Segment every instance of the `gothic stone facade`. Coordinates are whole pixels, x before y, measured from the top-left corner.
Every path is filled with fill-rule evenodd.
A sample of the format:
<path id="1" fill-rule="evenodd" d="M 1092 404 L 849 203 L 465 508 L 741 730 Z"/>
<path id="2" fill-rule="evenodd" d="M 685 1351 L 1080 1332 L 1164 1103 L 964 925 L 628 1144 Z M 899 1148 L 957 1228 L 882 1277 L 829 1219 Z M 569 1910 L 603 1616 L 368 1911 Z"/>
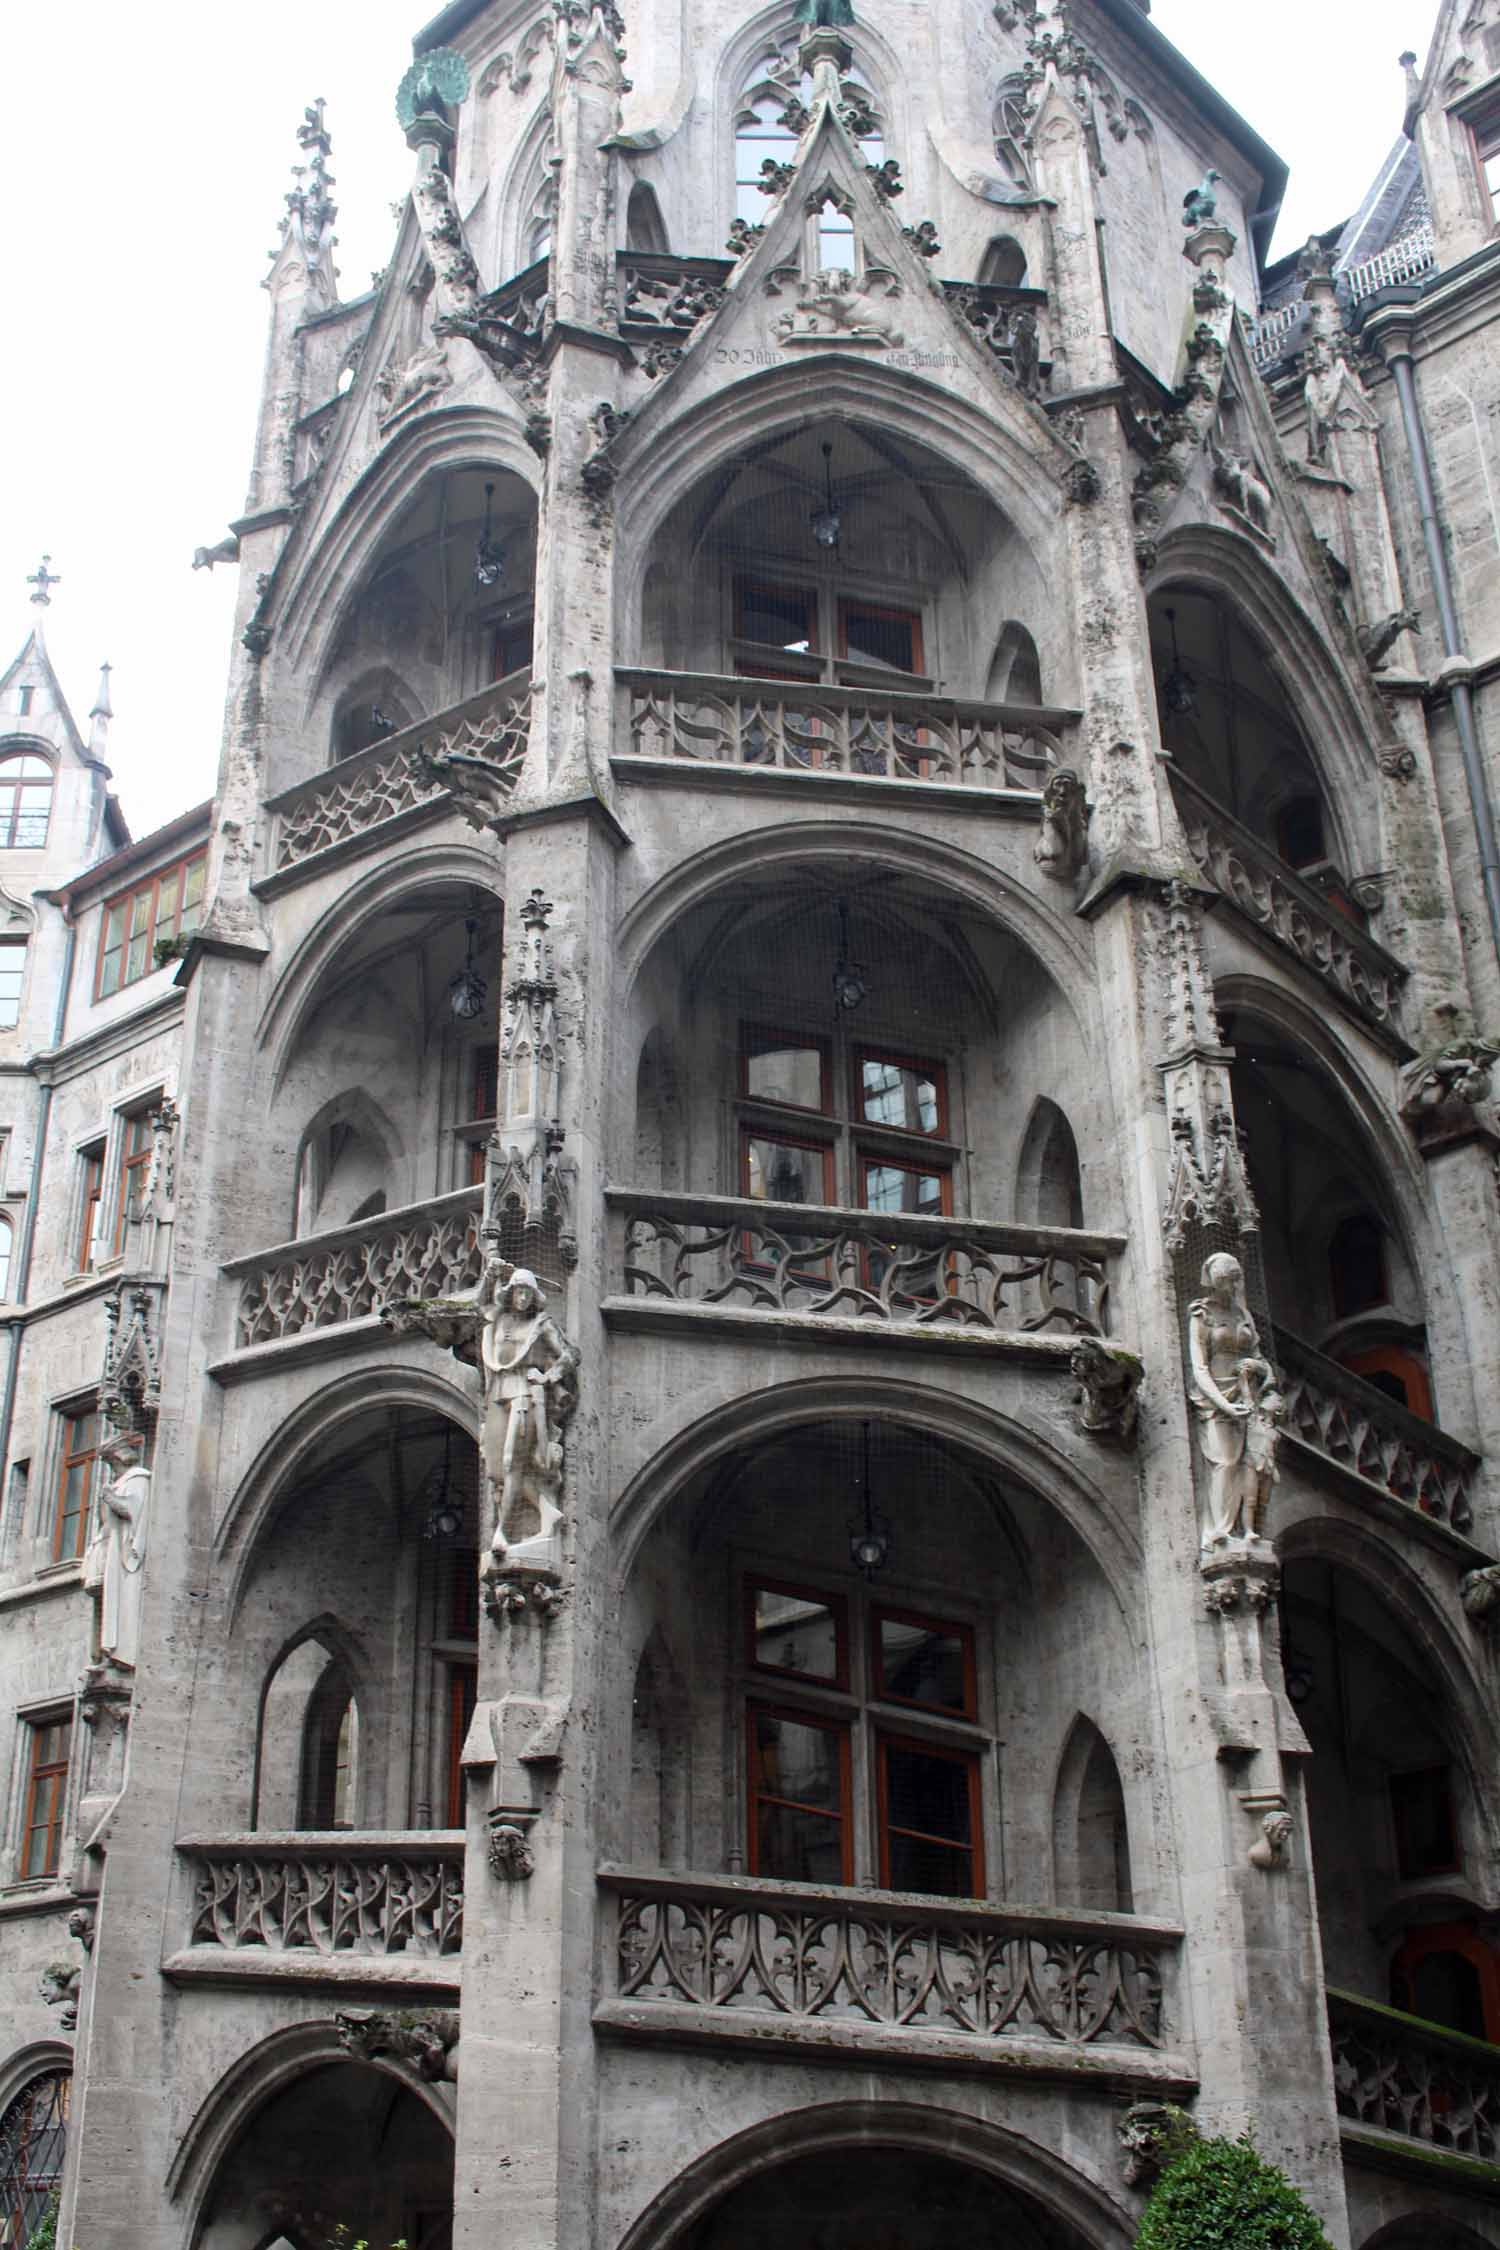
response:
<path id="1" fill-rule="evenodd" d="M 741 11 L 458 0 L 420 38 L 399 106 L 415 173 L 389 266 L 370 295 L 338 296 L 325 118 L 313 109 L 270 287 L 271 352 L 247 506 L 215 556 L 240 570 L 239 638 L 214 805 L 130 847 L 34 643 L 4 681 L 0 789 L 51 788 L 53 829 L 1 837 L 8 958 L 25 964 L 6 1065 L 5 1872 L 7 2242 L 22 2239 L 62 2174 L 61 2240 L 94 2250 L 695 2244 L 1129 2244 L 1164 2103 L 1258 2143 L 1307 2193 L 1337 2250 L 1500 2242 L 1500 1795 L 1493 1626 L 1500 1617 L 1500 1129 L 1490 1077 L 1500 1016 L 1500 525 L 1496 489 L 1500 8 L 1446 0 L 1392 170 L 1349 225 L 1266 271 L 1278 160 L 1128 1 Z"/>

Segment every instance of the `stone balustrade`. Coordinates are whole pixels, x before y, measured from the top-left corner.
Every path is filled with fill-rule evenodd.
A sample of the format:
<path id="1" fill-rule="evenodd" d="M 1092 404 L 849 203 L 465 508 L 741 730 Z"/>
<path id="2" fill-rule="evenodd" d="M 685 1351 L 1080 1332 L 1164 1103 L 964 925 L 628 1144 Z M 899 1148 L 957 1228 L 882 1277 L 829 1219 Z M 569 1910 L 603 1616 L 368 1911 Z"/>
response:
<path id="1" fill-rule="evenodd" d="M 320 854 L 366 837 L 402 815 L 443 810 L 450 802 L 448 793 L 432 776 L 428 760 L 455 755 L 482 758 L 498 780 L 518 778 L 530 731 L 531 673 L 523 669 L 456 705 L 389 736 L 270 800 L 268 808 L 276 817 L 270 867 L 279 876 Z"/>
<path id="2" fill-rule="evenodd" d="M 1395 958 L 1279 859 L 1273 850 L 1221 808 L 1177 767 L 1172 767 L 1172 782 L 1190 854 L 1204 878 L 1245 916 L 1368 1021 L 1399 1036 L 1400 993 L 1407 971 Z"/>
<path id="3" fill-rule="evenodd" d="M 694 1305 L 1002 1335 L 1107 1333 L 1109 1260 L 1124 1249 L 1124 1238 L 1069 1229 L 988 1224 L 977 1220 L 609 1188 L 606 1202 L 625 1220 L 621 1278 L 627 1296 Z"/>
<path id="4" fill-rule="evenodd" d="M 429 1957 L 459 1954 L 462 1945 L 464 1839 L 461 1831 L 365 1834 L 336 1831 L 185 1839 L 177 1848 L 194 1876 L 190 1945 L 236 1951 Z"/>
<path id="5" fill-rule="evenodd" d="M 1276 1329 L 1276 1347 L 1286 1408 L 1283 1431 L 1307 1448 L 1458 1533 L 1467 1533 L 1473 1521 L 1471 1491 L 1482 1463 L 1468 1448 L 1283 1329 Z"/>
<path id="6" fill-rule="evenodd" d="M 703 2013 L 720 2021 L 756 2014 L 811 2024 L 890 2026 L 986 2041 L 1017 2040 L 1160 2050 L 1169 2036 L 1164 1991 L 1174 1969 L 1181 1933 L 1170 1925 L 1117 1916 L 1017 1910 L 909 1895 L 805 1886 L 760 1879 L 649 1874 L 605 1868 L 599 1883 L 617 1902 L 612 1955 L 613 1998 L 645 2015 L 653 2005 Z"/>
<path id="7" fill-rule="evenodd" d="M 1341 2116 L 1356 2125 L 1423 2144 L 1428 2148 L 1500 2164 L 1500 2048 L 1453 2032 L 1363 1998 L 1330 1988 L 1327 1997 L 1337 2107 Z"/>
<path id="8" fill-rule="evenodd" d="M 1054 768 L 1068 763 L 1063 738 L 1078 716 L 1070 711 L 961 702 L 938 696 L 810 681 L 806 684 L 623 667 L 615 671 L 623 699 L 615 746 L 622 756 L 814 775 L 850 775 L 996 791 L 1041 792 Z"/>
<path id="9" fill-rule="evenodd" d="M 225 1276 L 240 1281 L 235 1326 L 235 1350 L 284 1341 L 305 1333 L 376 1316 L 385 1298 L 449 1295 L 478 1284 L 482 1262 L 478 1236 L 483 1189 L 475 1186 L 226 1264 Z"/>

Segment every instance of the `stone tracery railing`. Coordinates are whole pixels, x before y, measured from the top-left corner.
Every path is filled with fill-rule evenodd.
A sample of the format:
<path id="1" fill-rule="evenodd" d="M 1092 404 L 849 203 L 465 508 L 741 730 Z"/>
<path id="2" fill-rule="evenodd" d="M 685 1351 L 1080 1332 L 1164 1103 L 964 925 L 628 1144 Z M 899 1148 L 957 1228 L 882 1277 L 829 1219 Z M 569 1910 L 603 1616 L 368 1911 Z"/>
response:
<path id="1" fill-rule="evenodd" d="M 1106 1333 L 1108 1321 L 1108 1261 L 1125 1247 L 1121 1238 L 1066 1229 L 995 1225 L 972 1220 L 609 1188 L 606 1201 L 625 1221 L 621 1278 L 628 1296 L 682 1303 L 999 1334 Z"/>
<path id="2" fill-rule="evenodd" d="M 280 875 L 316 854 L 340 845 L 422 805 L 437 810 L 448 794 L 429 778 L 424 757 L 451 754 L 480 756 L 514 779 L 519 775 L 528 740 L 531 709 L 531 673 L 525 669 L 487 687 L 477 695 L 387 737 L 270 801 L 276 824 L 271 867 Z"/>
<path id="3" fill-rule="evenodd" d="M 1042 791 L 1054 767 L 1067 763 L 1060 734 L 1076 719 L 1074 713 L 964 702 L 911 692 L 617 667 L 625 701 L 616 746 L 627 756 L 814 774 L 841 774 L 962 786 L 980 790 Z"/>
<path id="4" fill-rule="evenodd" d="M 1330 1988 L 1327 1997 L 1337 2105 L 1340 2115 L 1361 2126 L 1424 2143 L 1431 2148 L 1500 2164 L 1500 2049 L 1356 1996 Z"/>
<path id="5" fill-rule="evenodd" d="M 322 1954 L 437 1956 L 459 1954 L 462 1945 L 464 1840 L 461 1832 L 357 1835 L 338 1833 L 255 1834 L 183 1841 L 178 1848 L 195 1875 L 190 1944 L 234 1951 L 255 1948 L 274 1953 L 310 1951 Z"/>
<path id="6" fill-rule="evenodd" d="M 1481 1464 L 1468 1448 L 1280 1327 L 1275 1339 L 1286 1409 L 1283 1427 L 1289 1436 L 1457 1532 L 1468 1532 L 1473 1520 L 1471 1490 Z"/>
<path id="7" fill-rule="evenodd" d="M 1222 895 L 1367 1019 L 1383 1028 L 1398 1032 L 1400 991 L 1407 972 L 1401 963 L 1278 859 L 1274 851 L 1225 812 L 1177 766 L 1171 773 L 1188 848 L 1201 873 Z"/>
<path id="8" fill-rule="evenodd" d="M 240 1281 L 234 1349 L 242 1350 L 376 1315 L 385 1297 L 449 1295 L 477 1284 L 482 1264 L 478 1238 L 482 1190 L 476 1186 L 227 1264 L 224 1273 Z"/>
<path id="9" fill-rule="evenodd" d="M 599 1882 L 618 1901 L 613 1957 L 616 2002 L 700 2010 L 720 2021 L 746 2012 L 816 2023 L 886 2025 L 974 2037 L 1161 2049 L 1168 2039 L 1163 1987 L 1172 1971 L 1181 1933 L 1166 1925 L 1043 1911 L 1024 1912 L 888 1893 L 824 1889 L 760 1879 L 642 1874 L 606 1868 Z"/>

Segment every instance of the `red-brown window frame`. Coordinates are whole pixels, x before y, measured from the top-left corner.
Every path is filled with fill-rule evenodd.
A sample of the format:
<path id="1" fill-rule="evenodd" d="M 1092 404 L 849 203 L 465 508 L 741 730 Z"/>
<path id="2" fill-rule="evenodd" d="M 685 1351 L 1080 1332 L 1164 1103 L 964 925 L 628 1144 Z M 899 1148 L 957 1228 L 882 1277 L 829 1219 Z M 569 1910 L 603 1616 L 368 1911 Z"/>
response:
<path id="1" fill-rule="evenodd" d="M 115 1187 L 115 1203 L 111 1256 L 119 1256 L 124 1247 L 126 1230 L 133 1214 L 132 1208 L 138 1189 L 143 1191 L 150 1169 L 153 1139 L 150 1111 L 137 1110 L 122 1114 L 120 1146 Z"/>
<path id="2" fill-rule="evenodd" d="M 755 1876 L 764 1872 L 759 1865 L 759 1834 L 758 1807 L 762 1801 L 806 1812 L 839 1827 L 841 1846 L 841 1886 L 853 1883 L 852 1718 L 830 1715 L 804 1707 L 753 1700 L 746 1704 L 747 1814 L 746 1861 L 748 1872 Z M 831 1732 L 839 1741 L 839 1810 L 836 1815 L 823 1808 L 777 1794 L 764 1793 L 757 1787 L 757 1757 L 754 1722 L 757 1715 L 766 1715 L 791 1724 Z"/>
<path id="3" fill-rule="evenodd" d="M 20 1880 L 30 1881 L 58 1875 L 72 1746 L 72 1720 L 70 1712 L 47 1718 L 30 1718 L 26 1722 L 29 1738 L 26 1793 L 20 1843 Z M 61 1758 L 43 1759 L 40 1755 L 44 1739 L 54 1730 L 60 1730 L 64 1749 Z M 36 1818 L 38 1791 L 44 1785 L 51 1785 L 46 1818 L 39 1824 Z M 42 1867 L 32 1865 L 32 1840 L 39 1833 L 45 1836 Z"/>
<path id="4" fill-rule="evenodd" d="M 850 655 L 848 647 L 847 613 L 852 610 L 873 617 L 899 619 L 911 625 L 914 662 L 910 668 L 910 676 L 923 676 L 925 672 L 925 655 L 921 609 L 912 610 L 894 604 L 863 600 L 856 595 L 836 595 L 838 656 L 841 660 L 881 668 L 877 659 Z"/>
<path id="5" fill-rule="evenodd" d="M 978 1716 L 977 1671 L 973 1628 L 965 1623 L 891 1605 L 871 1605 L 869 1613 L 869 1649 L 872 1698 L 879 1702 L 976 1724 Z M 922 1627 L 942 1636 L 958 1639 L 962 1648 L 965 1702 L 961 1709 L 896 1694 L 885 1686 L 882 1677 L 880 1627 L 882 1620 Z"/>
<path id="6" fill-rule="evenodd" d="M 189 872 L 199 864 L 207 871 L 207 850 L 205 846 L 165 866 L 106 900 L 102 911 L 94 990 L 95 1001 L 111 996 L 155 971 L 154 950 L 160 937 L 179 935 Z M 118 907 L 130 908 L 149 888 L 151 901 L 148 919 L 145 965 L 133 975 L 127 974 L 131 936 L 131 921 L 128 914 L 120 950 L 121 975 L 108 994 L 104 990 L 104 971 L 111 916 Z M 172 929 L 162 928 L 160 918 L 161 887 L 176 875 L 181 877 Z M 200 892 L 198 904 L 201 911 L 204 893 Z"/>
<path id="7" fill-rule="evenodd" d="M 848 1604 L 845 1595 L 753 1572 L 744 1579 L 744 1622 L 747 1667 L 763 1676 L 788 1680 L 846 1693 L 849 1685 L 849 1643 Z M 835 1632 L 835 1674 L 830 1678 L 764 1662 L 758 1655 L 755 1625 L 755 1595 L 761 1590 L 822 1605 L 833 1616 Z"/>
<path id="8" fill-rule="evenodd" d="M 740 1026 L 739 1059 L 739 1088 L 742 1099 L 764 1103 L 771 1107 L 789 1109 L 805 1115 L 833 1115 L 833 1083 L 832 1048 L 830 1040 L 824 1035 L 742 1020 Z M 816 1050 L 820 1058 L 820 1102 L 815 1109 L 806 1105 L 751 1093 L 749 1083 L 750 1048 L 752 1041 L 794 1050 Z"/>
<path id="9" fill-rule="evenodd" d="M 822 1160 L 824 1206 L 831 1206 L 835 1201 L 836 1187 L 833 1144 L 827 1141 L 803 1138 L 793 1133 L 780 1131 L 772 1126 L 756 1124 L 741 1120 L 740 1172 L 742 1197 L 751 1200 L 748 1141 L 755 1139 L 805 1150 L 818 1154 Z"/>
<path id="10" fill-rule="evenodd" d="M 937 1742 L 922 1736 L 909 1736 L 879 1726 L 875 1727 L 876 1808 L 880 1888 L 893 1889 L 890 1868 L 891 1823 L 889 1819 L 886 1753 L 890 1747 L 908 1750 L 965 1767 L 968 1776 L 971 1840 L 967 1847 L 953 1840 L 902 1827 L 896 1833 L 932 1843 L 953 1853 L 967 1850 L 971 1859 L 972 1890 L 965 1894 L 921 1894 L 925 1896 L 963 1896 L 981 1900 L 985 1895 L 985 1870 L 981 1750 Z"/>
<path id="11" fill-rule="evenodd" d="M 535 614 L 533 608 L 495 624 L 491 631 L 490 656 L 491 677 L 494 682 L 509 678 L 530 666 L 534 657 Z M 526 658 L 519 665 L 503 666 L 503 651 L 505 642 L 519 636 L 524 629 L 528 644 Z"/>
<path id="12" fill-rule="evenodd" d="M 733 582 L 734 600 L 734 638 L 757 648 L 765 648 L 770 655 L 815 656 L 820 654 L 818 638 L 820 604 L 817 584 L 804 584 L 736 574 Z M 747 593 L 763 593 L 780 602 L 799 597 L 806 603 L 810 621 L 807 651 L 789 650 L 781 644 L 753 640 L 744 628 Z M 804 674 L 789 672 L 781 676 L 803 678 Z"/>
<path id="13" fill-rule="evenodd" d="M 496 1042 L 477 1044 L 468 1051 L 467 1061 L 470 1073 L 469 1122 L 494 1122 L 498 1115 L 499 1046 Z M 482 1140 L 471 1139 L 469 1145 L 469 1181 L 471 1185 L 482 1185 L 485 1177 L 485 1148 Z M 488 1106 L 484 1106 L 483 1096 L 487 1087 L 489 1094 Z"/>
<path id="14" fill-rule="evenodd" d="M 53 1554 L 55 1560 L 75 1560 L 82 1556 L 87 1540 L 92 1501 L 92 1475 L 86 1478 L 82 1504 L 78 1510 L 71 1549 L 65 1552 L 65 1539 L 68 1523 L 67 1496 L 69 1473 L 75 1467 L 89 1469 L 98 1459 L 100 1435 L 98 1405 L 62 1410 L 59 1460 L 54 1509 Z M 91 1443 L 77 1451 L 70 1450 L 72 1435 L 80 1425 L 92 1425 Z"/>
<path id="15" fill-rule="evenodd" d="M 949 1134 L 949 1109 L 946 1067 L 931 1058 L 874 1046 L 858 1045 L 851 1050 L 850 1069 L 850 1115 L 856 1129 L 906 1132 L 916 1138 L 947 1141 Z M 887 1065 L 932 1079 L 937 1095 L 938 1121 L 930 1133 L 920 1127 L 892 1127 L 865 1116 L 863 1110 L 862 1066 L 867 1061 Z"/>
<path id="16" fill-rule="evenodd" d="M 1402 1381 L 1407 1393 L 1407 1411 L 1430 1423 L 1434 1419 L 1429 1370 L 1413 1352 L 1399 1344 L 1386 1342 L 1340 1352 L 1339 1363 L 1352 1373 L 1368 1381 L 1374 1374 L 1387 1373 Z"/>
<path id="17" fill-rule="evenodd" d="M 465 1823 L 465 1799 L 462 1751 L 477 1698 L 477 1660 L 448 1660 L 448 1747 L 446 1785 L 446 1827 L 461 1828 Z"/>
<path id="18" fill-rule="evenodd" d="M 79 1232 L 76 1246 L 77 1260 L 75 1271 L 82 1273 L 92 1270 L 99 1248 L 99 1222 L 103 1199 L 106 1145 L 102 1140 L 79 1151 L 82 1170 Z"/>

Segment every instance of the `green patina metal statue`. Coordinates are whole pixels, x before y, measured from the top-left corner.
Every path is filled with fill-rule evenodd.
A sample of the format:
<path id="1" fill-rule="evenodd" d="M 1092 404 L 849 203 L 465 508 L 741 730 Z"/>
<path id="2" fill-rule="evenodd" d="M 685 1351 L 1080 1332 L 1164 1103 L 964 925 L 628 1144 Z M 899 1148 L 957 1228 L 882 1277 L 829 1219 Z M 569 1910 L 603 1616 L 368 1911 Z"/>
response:
<path id="1" fill-rule="evenodd" d="M 794 12 L 794 20 L 813 28 L 844 28 L 854 23 L 854 11 L 850 0 L 799 0 Z"/>

